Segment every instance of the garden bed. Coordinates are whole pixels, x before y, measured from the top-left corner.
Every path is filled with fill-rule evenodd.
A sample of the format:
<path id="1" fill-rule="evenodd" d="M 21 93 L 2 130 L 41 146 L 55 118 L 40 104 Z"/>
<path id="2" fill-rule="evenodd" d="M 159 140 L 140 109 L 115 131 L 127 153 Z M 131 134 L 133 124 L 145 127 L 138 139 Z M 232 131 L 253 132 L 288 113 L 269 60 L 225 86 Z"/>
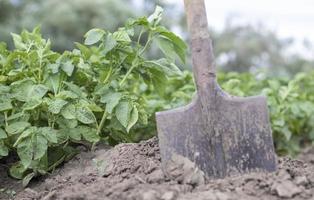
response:
<path id="1" fill-rule="evenodd" d="M 13 189 L 17 192 L 14 199 L 25 200 L 43 199 L 48 200 L 61 199 L 86 200 L 115 199 L 119 200 L 128 199 L 153 200 L 172 200 L 177 199 L 184 200 L 197 199 L 202 200 L 253 199 L 265 199 L 269 200 L 278 199 L 314 199 L 314 150 L 310 149 L 306 150 L 299 156 L 299 160 L 287 158 L 279 158 L 279 167 L 277 172 L 268 174 L 250 174 L 242 176 L 228 178 L 221 180 L 212 180 L 205 184 L 193 185 L 186 181 L 185 177 L 180 176 L 175 180 L 168 180 L 161 171 L 160 164 L 160 157 L 157 138 L 155 138 L 136 144 L 121 144 L 113 148 L 100 147 L 94 152 L 84 151 L 72 160 L 56 170 L 51 175 L 33 180 L 27 189 L 22 189 L 19 183 L 5 178 L 0 180 L 1 186 L 7 188 L 8 195 L 13 195 Z M 5 192 L 2 192 L 2 199 L 8 199 L 10 196 L 3 196 Z M 3 170 L 0 177 L 4 177 Z"/>

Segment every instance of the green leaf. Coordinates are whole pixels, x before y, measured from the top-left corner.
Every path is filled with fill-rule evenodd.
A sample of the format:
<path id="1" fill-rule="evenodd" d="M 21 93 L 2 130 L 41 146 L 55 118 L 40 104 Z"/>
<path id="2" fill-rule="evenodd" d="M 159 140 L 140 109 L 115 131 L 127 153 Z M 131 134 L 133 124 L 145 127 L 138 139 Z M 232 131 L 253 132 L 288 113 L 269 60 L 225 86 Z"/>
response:
<path id="1" fill-rule="evenodd" d="M 8 76 L 6 76 L 0 75 L 0 84 L 2 81 L 2 83 L 7 81 L 8 80 Z"/>
<path id="2" fill-rule="evenodd" d="M 59 118 L 58 118 L 57 122 L 60 128 L 65 128 L 63 129 L 70 128 L 75 128 L 78 124 L 78 120 L 74 119 L 69 119 L 63 120 L 65 119 L 61 117 Z"/>
<path id="3" fill-rule="evenodd" d="M 168 31 L 163 31 L 159 34 L 165 37 L 172 42 L 173 46 L 173 49 L 176 53 L 182 62 L 185 63 L 186 54 L 187 46 L 183 40 L 179 37 L 173 33 Z"/>
<path id="4" fill-rule="evenodd" d="M 33 172 L 31 173 L 30 173 L 24 177 L 22 183 L 23 187 L 26 187 L 34 176 L 35 176 L 35 173 Z"/>
<path id="5" fill-rule="evenodd" d="M 186 53 L 185 49 L 182 49 L 180 48 L 176 45 L 174 45 L 174 50 L 180 59 L 182 63 L 185 63 Z"/>
<path id="6" fill-rule="evenodd" d="M 7 135 L 5 131 L 1 128 L 0 129 L 0 139 L 4 139 L 7 138 Z"/>
<path id="7" fill-rule="evenodd" d="M 1 95 L 6 94 L 10 92 L 10 87 L 8 86 L 0 85 L 0 93 Z"/>
<path id="8" fill-rule="evenodd" d="M 45 95 L 48 91 L 48 89 L 45 85 L 39 84 L 35 85 L 33 81 L 29 79 L 26 79 L 21 81 L 15 82 L 12 85 L 12 92 L 14 96 L 17 100 L 25 102 L 29 101 L 33 99 L 40 99 L 45 96 Z"/>
<path id="9" fill-rule="evenodd" d="M 120 131 L 121 132 L 125 132 L 126 128 L 121 124 L 115 115 L 113 115 L 110 120 L 110 124 L 105 128 L 109 128 L 107 129 L 111 130 L 110 133 L 112 135 L 116 134 L 115 133 Z"/>
<path id="10" fill-rule="evenodd" d="M 2 156 L 3 157 L 8 156 L 9 152 L 9 150 L 7 146 L 6 146 L 2 140 L 0 140 L 0 158 Z"/>
<path id="11" fill-rule="evenodd" d="M 178 46 L 181 50 L 185 51 L 187 48 L 187 46 L 185 42 L 178 36 L 172 32 L 164 30 L 164 31 L 159 32 L 161 35 L 169 39 L 174 45 Z"/>
<path id="12" fill-rule="evenodd" d="M 95 117 L 93 113 L 90 109 L 86 107 L 78 106 L 76 110 L 76 119 L 81 122 L 85 124 L 90 124 L 95 123 Z"/>
<path id="13" fill-rule="evenodd" d="M 61 65 L 61 69 L 68 75 L 66 76 L 70 76 L 68 77 L 72 76 L 74 69 L 75 68 L 73 64 L 72 65 L 72 61 L 68 61 L 66 62 Z"/>
<path id="14" fill-rule="evenodd" d="M 25 102 L 28 100 L 29 95 L 29 91 L 31 91 L 34 84 L 34 82 L 33 81 L 29 79 L 24 79 L 26 80 L 17 81 L 11 84 L 12 92 L 13 95 L 17 100 Z"/>
<path id="15" fill-rule="evenodd" d="M 289 141 L 290 140 L 292 136 L 292 132 L 290 131 L 288 127 L 285 127 L 281 129 L 281 130 L 287 141 Z"/>
<path id="16" fill-rule="evenodd" d="M 113 34 L 108 34 L 106 37 L 105 43 L 105 47 L 103 51 L 101 52 L 105 55 L 110 51 L 117 45 L 117 41 L 115 39 L 112 35 Z"/>
<path id="17" fill-rule="evenodd" d="M 21 36 L 14 33 L 11 33 L 11 35 L 13 38 L 14 45 L 16 49 L 22 50 L 26 50 L 27 48 L 27 47 L 23 42 Z"/>
<path id="18" fill-rule="evenodd" d="M 17 179 L 22 179 L 24 176 L 25 171 L 26 173 L 27 168 L 25 167 L 24 166 L 21 162 L 17 162 L 17 163 L 12 166 L 11 166 L 9 171 L 11 176 Z"/>
<path id="19" fill-rule="evenodd" d="M 149 23 L 146 16 L 141 17 L 136 19 L 131 19 L 127 21 L 127 25 L 128 27 L 132 27 L 136 25 L 138 25 L 143 26 L 147 28 L 149 27 Z"/>
<path id="20" fill-rule="evenodd" d="M 71 91 L 64 90 L 60 92 L 59 91 L 58 95 L 55 96 L 58 97 L 62 99 L 78 99 L 79 96 L 75 93 Z"/>
<path id="21" fill-rule="evenodd" d="M 17 139 L 13 146 L 14 147 L 18 146 L 19 143 L 24 139 L 31 136 L 35 131 L 36 133 L 37 128 L 35 127 L 31 127 L 29 128 L 28 128 L 24 131 L 20 135 Z"/>
<path id="22" fill-rule="evenodd" d="M 131 107 L 129 102 L 127 101 L 120 101 L 115 110 L 115 113 L 116 117 L 121 124 L 126 128 L 127 128 L 129 122 L 130 116 Z"/>
<path id="23" fill-rule="evenodd" d="M 33 159 L 35 160 L 39 159 L 43 157 L 47 151 L 48 147 L 48 143 L 46 138 L 42 135 L 41 134 L 37 134 L 33 139 L 32 144 L 33 142 L 33 155 L 34 153 Z"/>
<path id="24" fill-rule="evenodd" d="M 86 140 L 92 143 L 98 142 L 100 139 L 100 138 L 97 134 L 97 130 L 86 126 L 80 126 L 76 128 L 76 131 L 80 133 L 81 133 L 81 134 L 85 140 Z"/>
<path id="25" fill-rule="evenodd" d="M 14 122 L 21 121 L 27 121 L 25 122 L 29 121 L 30 117 L 30 114 L 28 113 L 26 113 L 22 111 L 23 112 L 14 113 L 16 114 L 11 115 L 7 118 L 7 122 L 10 124 Z"/>
<path id="26" fill-rule="evenodd" d="M 31 138 L 26 138 L 25 140 L 21 141 L 22 142 L 18 144 L 17 149 L 17 153 L 19 157 L 21 160 L 21 162 L 25 168 L 28 168 L 30 165 L 32 161 L 33 157 L 33 142 Z"/>
<path id="27" fill-rule="evenodd" d="M 68 102 L 64 100 L 60 99 L 55 99 L 49 103 L 48 108 L 49 112 L 53 113 L 54 114 L 59 114 L 61 110 Z"/>
<path id="28" fill-rule="evenodd" d="M 58 144 L 63 144 L 67 142 L 69 138 L 68 135 L 69 129 L 67 128 L 60 127 L 60 130 L 59 128 L 57 136 L 58 142 Z"/>
<path id="29" fill-rule="evenodd" d="M 156 6 L 154 13 L 147 18 L 148 22 L 153 24 L 154 25 L 160 24 L 159 23 L 160 21 L 162 16 L 163 10 L 163 8 L 159 6 Z"/>
<path id="30" fill-rule="evenodd" d="M 77 141 L 80 141 L 82 136 L 86 141 L 93 143 L 98 142 L 100 140 L 100 136 L 97 135 L 97 130 L 89 127 L 87 126 L 78 126 L 78 127 L 71 129 L 68 132 L 69 137 Z"/>
<path id="31" fill-rule="evenodd" d="M 32 110 L 41 105 L 42 101 L 41 99 L 31 99 L 25 103 L 22 108 L 24 111 L 27 110 Z"/>
<path id="32" fill-rule="evenodd" d="M 47 79 L 46 84 L 54 94 L 58 94 L 59 91 L 61 86 L 60 82 L 61 76 L 58 74 L 53 74 L 55 75 L 50 75 Z"/>
<path id="33" fill-rule="evenodd" d="M 67 131 L 69 137 L 74 140 L 79 141 L 81 140 L 81 132 L 78 131 L 78 127 L 70 129 Z"/>
<path id="34" fill-rule="evenodd" d="M 37 160 L 42 158 L 46 153 L 48 148 L 47 139 L 41 134 L 37 131 L 37 127 L 29 130 L 29 133 L 28 133 L 24 135 L 29 135 L 31 137 L 26 137 L 24 136 L 24 139 L 20 140 L 20 141 L 17 146 L 17 152 L 21 160 L 22 165 L 23 164 L 25 168 L 28 168 L 31 164 L 33 160 Z"/>
<path id="35" fill-rule="evenodd" d="M 156 89 L 159 95 L 163 96 L 165 92 L 165 88 L 167 84 L 168 80 L 164 73 L 161 71 L 154 68 L 150 68 L 151 76 L 154 88 Z"/>
<path id="36" fill-rule="evenodd" d="M 136 106 L 134 106 L 131 112 L 130 119 L 128 123 L 128 125 L 126 129 L 127 129 L 127 132 L 129 132 L 129 131 L 136 123 L 138 121 L 139 115 L 138 111 Z"/>
<path id="37" fill-rule="evenodd" d="M 91 55 L 92 52 L 91 51 L 89 48 L 79 43 L 75 42 L 75 45 L 78 47 L 82 54 L 85 58 L 86 59 L 88 59 Z"/>
<path id="38" fill-rule="evenodd" d="M 63 107 L 61 111 L 61 115 L 66 119 L 76 119 L 76 113 L 75 106 L 72 104 L 67 104 L 67 105 Z"/>
<path id="39" fill-rule="evenodd" d="M 84 37 L 85 37 L 85 40 L 84 44 L 87 45 L 92 45 L 100 41 L 104 35 L 105 33 L 105 31 L 100 29 L 95 29 L 97 28 L 93 29 L 92 29 L 87 32 Z"/>
<path id="40" fill-rule="evenodd" d="M 179 68 L 175 63 L 170 63 L 169 67 L 168 68 L 170 72 L 167 72 L 169 76 L 174 75 L 181 76 L 182 74 L 182 72 Z"/>
<path id="41" fill-rule="evenodd" d="M 175 57 L 176 55 L 174 47 L 170 40 L 164 37 L 159 36 L 159 37 L 156 38 L 157 45 L 159 48 L 163 53 L 166 57 L 172 60 L 175 60 Z"/>
<path id="42" fill-rule="evenodd" d="M 90 104 L 89 103 L 88 107 L 91 111 L 96 112 L 103 112 L 104 110 L 99 106 L 94 103 Z"/>
<path id="43" fill-rule="evenodd" d="M 13 107 L 10 101 L 5 101 L 7 102 L 1 102 L 0 105 L 0 112 L 7 111 L 7 110 L 11 110 Z"/>
<path id="44" fill-rule="evenodd" d="M 117 92 L 115 92 L 108 90 L 108 92 L 102 95 L 100 101 L 102 103 L 106 104 L 106 109 L 105 107 L 106 112 L 111 113 L 112 113 L 113 109 L 117 106 L 119 102 L 122 97 L 122 94 Z"/>
<path id="45" fill-rule="evenodd" d="M 30 123 L 22 121 L 17 121 L 19 122 L 15 122 L 9 125 L 5 128 L 7 132 L 9 135 L 13 135 L 21 133 L 28 127 L 30 126 Z"/>
<path id="46" fill-rule="evenodd" d="M 113 33 L 113 37 L 116 41 L 123 42 L 131 42 L 131 40 L 127 32 L 128 31 L 123 30 L 119 30 L 119 31 Z"/>
<path id="47" fill-rule="evenodd" d="M 54 129 L 50 127 L 43 127 L 39 128 L 39 131 L 47 140 L 48 141 L 52 143 L 56 143 L 58 142 L 57 139 L 57 130 Z"/>
<path id="48" fill-rule="evenodd" d="M 55 74 L 59 72 L 59 70 L 60 64 L 58 63 L 59 64 L 54 63 L 52 64 L 48 64 L 47 68 L 50 70 L 51 70 L 52 73 Z"/>
<path id="49" fill-rule="evenodd" d="M 34 85 L 31 89 L 31 91 L 29 91 L 28 96 L 31 99 L 40 99 L 45 96 L 46 92 L 47 94 L 48 89 L 45 85 L 39 84 L 38 85 Z"/>
<path id="50" fill-rule="evenodd" d="M 65 86 L 66 84 L 68 88 L 77 95 L 82 98 L 86 98 L 86 94 L 84 93 L 80 87 L 72 83 L 66 82 L 64 82 Z"/>
<path id="51" fill-rule="evenodd" d="M 164 59 L 160 59 L 158 60 L 154 60 L 145 62 L 145 66 L 146 65 L 150 67 L 153 67 L 164 72 L 167 76 L 181 76 L 182 74 L 181 70 L 173 63 L 168 61 L 169 60 Z"/>

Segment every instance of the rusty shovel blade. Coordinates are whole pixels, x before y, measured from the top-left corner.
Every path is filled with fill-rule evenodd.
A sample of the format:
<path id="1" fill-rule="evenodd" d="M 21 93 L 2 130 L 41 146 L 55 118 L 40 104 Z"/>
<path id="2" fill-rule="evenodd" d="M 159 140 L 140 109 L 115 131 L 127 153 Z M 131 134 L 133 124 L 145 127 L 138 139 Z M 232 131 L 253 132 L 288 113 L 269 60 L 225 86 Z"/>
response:
<path id="1" fill-rule="evenodd" d="M 216 81 L 216 75 L 211 43 L 207 27 L 207 21 L 204 0 L 185 0 L 185 5 L 189 30 L 191 35 L 191 46 L 193 65 L 193 70 L 197 91 L 196 96 L 189 105 L 175 109 L 156 113 L 157 126 L 163 170 L 167 176 L 175 176 L 174 172 L 176 168 L 181 168 L 185 170 L 184 166 L 188 166 L 187 170 L 193 169 L 194 171 L 198 171 L 210 178 L 221 178 L 232 175 L 258 171 L 271 172 L 276 170 L 276 157 L 269 120 L 269 116 L 265 97 L 259 96 L 243 98 L 229 95 L 221 90 Z"/>

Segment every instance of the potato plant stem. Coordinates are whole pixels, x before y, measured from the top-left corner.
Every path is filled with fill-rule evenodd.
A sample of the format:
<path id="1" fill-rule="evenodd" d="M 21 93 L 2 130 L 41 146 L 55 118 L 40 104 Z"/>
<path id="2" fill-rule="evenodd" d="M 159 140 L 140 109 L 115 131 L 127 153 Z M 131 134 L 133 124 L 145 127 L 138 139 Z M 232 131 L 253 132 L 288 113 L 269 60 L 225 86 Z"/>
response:
<path id="1" fill-rule="evenodd" d="M 142 50 L 137 54 L 137 56 L 141 56 L 145 51 L 148 47 L 150 43 L 153 38 L 153 37 L 151 33 L 149 33 L 147 42 L 146 43 Z M 119 85 L 121 86 L 119 87 L 121 87 L 130 74 L 136 66 L 140 65 L 138 64 L 132 66 L 131 67 L 127 72 L 126 74 L 121 81 Z M 139 45 L 139 42 L 138 43 Z"/>
<path id="2" fill-rule="evenodd" d="M 145 52 L 148 47 L 150 43 L 153 38 L 151 33 L 149 33 L 147 42 L 146 43 L 142 50 L 139 52 L 139 55 L 141 55 Z"/>
<path id="3" fill-rule="evenodd" d="M 7 127 L 8 126 L 8 122 L 7 117 L 8 119 L 7 115 L 7 111 L 4 112 L 5 122 L 5 126 Z"/>
<path id="4" fill-rule="evenodd" d="M 137 65 L 133 65 L 127 72 L 125 76 L 123 78 L 119 84 L 120 86 L 121 87 L 127 78 L 133 70 Z"/>
<path id="5" fill-rule="evenodd" d="M 96 134 L 99 135 L 103 127 L 107 116 L 107 112 L 105 110 L 102 117 L 102 118 L 98 126 Z"/>
<path id="6" fill-rule="evenodd" d="M 144 29 L 142 28 L 139 35 L 137 43 L 138 43 L 139 46 L 140 44 L 140 42 L 142 34 L 144 33 Z"/>

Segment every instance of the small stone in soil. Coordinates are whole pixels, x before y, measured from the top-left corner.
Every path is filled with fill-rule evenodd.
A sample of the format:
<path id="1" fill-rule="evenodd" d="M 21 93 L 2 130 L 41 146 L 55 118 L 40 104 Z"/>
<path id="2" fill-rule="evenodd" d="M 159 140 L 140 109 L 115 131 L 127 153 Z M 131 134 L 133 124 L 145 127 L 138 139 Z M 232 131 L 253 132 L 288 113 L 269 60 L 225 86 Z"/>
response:
<path id="1" fill-rule="evenodd" d="M 154 190 L 150 190 L 148 191 L 143 193 L 142 198 L 142 200 L 157 200 L 158 198 L 158 193 Z"/>
<path id="2" fill-rule="evenodd" d="M 148 175 L 147 182 L 152 183 L 158 183 L 163 181 L 164 177 L 164 175 L 161 169 L 160 169 L 153 171 L 150 175 L 149 177 Z"/>
<path id="3" fill-rule="evenodd" d="M 278 172 L 278 179 L 283 180 L 287 180 L 291 179 L 291 175 L 286 171 L 288 170 L 281 170 L 279 171 Z"/>
<path id="4" fill-rule="evenodd" d="M 164 200 L 172 200 L 176 198 L 176 196 L 175 192 L 171 191 L 167 191 L 169 192 L 165 192 L 162 196 L 161 199 Z"/>
<path id="5" fill-rule="evenodd" d="M 303 186 L 307 184 L 308 182 L 308 181 L 306 177 L 307 176 L 299 176 L 295 178 L 295 183 L 298 185 L 303 185 Z"/>
<path id="6" fill-rule="evenodd" d="M 296 195 L 302 192 L 302 190 L 291 181 L 287 180 L 286 181 L 274 183 L 271 189 L 273 191 L 280 197 L 285 198 L 291 198 Z"/>

